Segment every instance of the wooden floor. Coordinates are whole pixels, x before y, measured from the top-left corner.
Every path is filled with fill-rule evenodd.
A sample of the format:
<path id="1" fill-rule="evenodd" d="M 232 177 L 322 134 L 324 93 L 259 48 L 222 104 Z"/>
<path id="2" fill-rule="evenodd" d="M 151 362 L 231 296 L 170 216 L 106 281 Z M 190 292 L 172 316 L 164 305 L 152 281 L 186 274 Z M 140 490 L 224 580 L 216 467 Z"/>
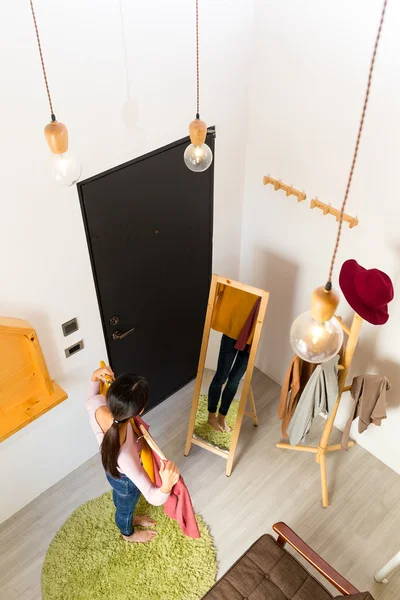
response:
<path id="1" fill-rule="evenodd" d="M 242 430 L 235 466 L 231 478 L 225 477 L 225 461 L 217 456 L 194 446 L 188 458 L 182 457 L 193 390 L 192 383 L 145 416 L 153 434 L 168 457 L 178 463 L 189 487 L 195 508 L 210 526 L 217 549 L 221 576 L 262 532 L 270 532 L 273 522 L 284 520 L 320 554 L 361 590 L 369 589 L 377 600 L 394 600 L 400 598 L 400 570 L 390 577 L 389 585 L 378 584 L 373 581 L 373 572 L 400 549 L 400 477 L 358 445 L 347 453 L 328 454 L 328 470 L 332 505 L 327 509 L 321 508 L 319 470 L 311 455 L 275 449 L 275 443 L 280 437 L 280 423 L 277 418 L 277 404 L 280 388 L 262 373 L 254 372 L 253 385 L 260 422 L 258 429 L 246 417 Z M 52 537 L 76 507 L 106 491 L 108 487 L 97 455 L 80 467 L 0 526 L 0 600 L 40 600 L 40 577 L 42 561 Z M 322 419 L 314 425 L 308 443 L 315 443 L 322 428 Z M 340 440 L 339 431 L 334 432 L 334 444 Z"/>

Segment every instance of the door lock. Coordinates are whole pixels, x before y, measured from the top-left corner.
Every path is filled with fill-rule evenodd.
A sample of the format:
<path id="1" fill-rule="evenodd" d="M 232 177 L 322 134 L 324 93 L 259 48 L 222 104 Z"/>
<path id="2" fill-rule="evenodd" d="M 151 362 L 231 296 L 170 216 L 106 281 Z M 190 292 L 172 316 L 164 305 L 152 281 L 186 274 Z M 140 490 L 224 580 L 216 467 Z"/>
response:
<path id="1" fill-rule="evenodd" d="M 112 335 L 112 339 L 115 340 L 119 340 L 123 339 L 129 335 L 134 332 L 135 328 L 134 326 L 133 328 L 127 331 L 128 332 L 115 331 Z"/>
<path id="2" fill-rule="evenodd" d="M 118 316 L 113 316 L 109 321 L 110 325 L 117 325 L 119 323 L 120 319 Z"/>

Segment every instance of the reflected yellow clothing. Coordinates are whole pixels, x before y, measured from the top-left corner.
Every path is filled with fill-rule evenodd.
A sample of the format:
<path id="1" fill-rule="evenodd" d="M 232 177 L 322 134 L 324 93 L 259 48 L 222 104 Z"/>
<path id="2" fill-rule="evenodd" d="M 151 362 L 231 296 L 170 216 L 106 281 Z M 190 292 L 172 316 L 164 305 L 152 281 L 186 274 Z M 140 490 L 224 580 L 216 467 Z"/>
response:
<path id="1" fill-rule="evenodd" d="M 258 297 L 257 296 L 230 286 L 220 285 L 219 291 L 213 312 L 211 324 L 212 329 L 222 333 L 233 339 L 238 339 Z M 251 344 L 253 338 L 256 321 L 256 318 L 250 333 L 246 344 Z"/>

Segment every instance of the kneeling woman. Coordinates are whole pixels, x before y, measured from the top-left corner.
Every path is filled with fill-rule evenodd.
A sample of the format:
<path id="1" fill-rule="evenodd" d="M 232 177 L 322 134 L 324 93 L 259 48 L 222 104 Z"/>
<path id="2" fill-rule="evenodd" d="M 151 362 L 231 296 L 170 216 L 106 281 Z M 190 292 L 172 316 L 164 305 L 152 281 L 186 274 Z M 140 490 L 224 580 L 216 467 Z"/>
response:
<path id="1" fill-rule="evenodd" d="M 149 503 L 157 506 L 165 503 L 173 487 L 179 479 L 179 472 L 175 464 L 170 462 L 162 466 L 160 474 L 163 485 L 159 488 L 152 483 L 142 465 L 140 457 L 141 441 L 133 430 L 130 419 L 143 413 L 148 397 L 148 385 L 144 379 L 134 374 L 127 374 L 116 378 L 109 388 L 106 397 L 100 394 L 100 380 L 109 375 L 115 376 L 108 366 L 96 370 L 92 376 L 89 396 L 86 403 L 91 425 L 100 446 L 102 462 L 108 480 L 113 490 L 113 498 L 116 510 L 115 521 L 124 539 L 130 542 L 151 542 L 158 533 L 153 530 L 134 530 L 134 525 L 149 527 L 156 523 L 148 517 L 134 517 L 134 511 L 141 493 Z"/>

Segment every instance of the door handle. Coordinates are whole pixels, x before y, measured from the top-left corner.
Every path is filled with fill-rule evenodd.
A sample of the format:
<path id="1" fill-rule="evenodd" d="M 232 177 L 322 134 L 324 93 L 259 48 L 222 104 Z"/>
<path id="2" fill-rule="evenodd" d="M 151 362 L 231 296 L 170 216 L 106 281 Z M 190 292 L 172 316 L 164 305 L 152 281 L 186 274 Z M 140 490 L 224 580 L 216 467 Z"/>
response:
<path id="1" fill-rule="evenodd" d="M 135 328 L 134 326 L 133 328 L 125 332 L 117 331 L 115 331 L 112 335 L 112 339 L 115 340 L 119 340 L 123 339 L 129 335 L 134 332 Z"/>

